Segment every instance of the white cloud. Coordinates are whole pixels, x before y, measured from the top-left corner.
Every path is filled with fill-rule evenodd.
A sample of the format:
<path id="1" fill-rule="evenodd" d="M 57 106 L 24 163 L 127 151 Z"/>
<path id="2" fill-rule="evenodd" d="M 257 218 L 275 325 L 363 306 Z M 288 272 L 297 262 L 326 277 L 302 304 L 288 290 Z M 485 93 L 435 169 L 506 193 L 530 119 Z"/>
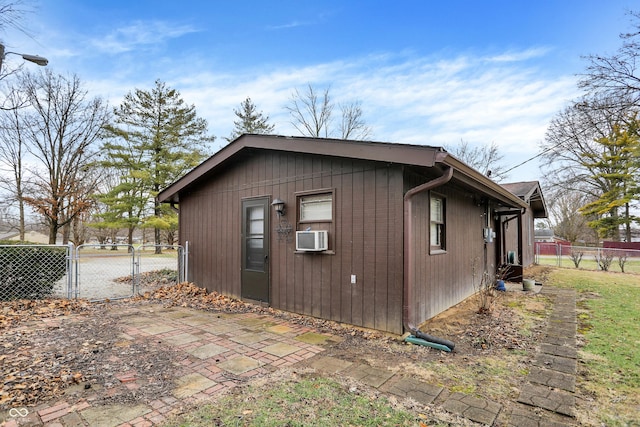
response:
<path id="1" fill-rule="evenodd" d="M 330 86 L 330 93 L 335 103 L 361 100 L 367 122 L 373 127 L 375 140 L 434 145 L 452 145 L 464 140 L 472 144 L 488 144 L 494 142 L 507 152 L 525 156 L 535 154 L 551 117 L 569 100 L 576 97 L 575 79 L 571 76 L 546 76 L 534 65 L 518 66 L 518 62 L 487 61 L 482 57 L 463 56 L 439 59 L 383 54 L 300 67 L 243 70 L 232 73 L 201 71 L 182 74 L 180 78 L 168 83 L 177 87 L 188 102 L 195 104 L 200 114 L 208 119 L 213 133 L 221 137 L 228 135 L 233 127 L 233 110 L 247 96 L 276 123 L 276 131 L 283 134 L 296 133 L 284 108 L 295 88 L 303 89 L 309 83 L 321 90 Z M 533 54 L 524 52 L 520 55 L 510 52 L 511 57 L 531 58 Z"/>
<path id="2" fill-rule="evenodd" d="M 433 145 L 455 145 L 462 139 L 471 144 L 497 143 L 511 158 L 522 161 L 535 155 L 552 116 L 577 95 L 574 75 L 556 75 L 544 67 L 546 50 L 541 48 L 506 52 L 492 56 L 467 54 L 448 57 L 432 55 L 426 56 L 409 51 L 397 53 L 382 52 L 323 63 L 299 65 L 258 64 L 243 68 L 231 68 L 214 55 L 200 56 L 194 51 L 145 55 L 141 52 L 171 38 L 198 31 L 191 27 L 156 22 L 151 24 L 136 23 L 112 32 L 100 47 L 124 53 L 96 62 L 85 59 L 81 66 L 98 68 L 76 70 L 94 96 L 103 96 L 116 106 L 126 93 L 137 88 L 150 89 L 155 79 L 160 78 L 179 91 L 187 102 L 196 106 L 199 115 L 207 119 L 211 132 L 221 140 L 232 131 L 234 118 L 233 110 L 248 96 L 276 125 L 276 132 L 283 134 L 296 134 L 285 108 L 295 88 L 304 89 L 308 83 L 320 89 L 330 87 L 330 94 L 336 103 L 361 100 L 366 120 L 373 130 L 373 140 Z M 50 65 L 60 72 L 66 57 L 63 51 L 50 58 Z"/>
<path id="3" fill-rule="evenodd" d="M 548 48 L 539 47 L 518 51 L 512 51 L 506 52 L 492 56 L 487 57 L 486 60 L 490 62 L 519 62 L 542 57 L 549 53 L 550 49 Z"/>
<path id="4" fill-rule="evenodd" d="M 114 54 L 132 51 L 139 48 L 153 46 L 159 43 L 163 43 L 167 40 L 180 37 L 187 34 L 199 31 L 193 27 L 188 25 L 174 24 L 163 21 L 136 21 L 128 25 L 115 29 L 108 34 L 92 38 L 89 42 L 89 44 L 100 51 L 110 54 Z"/>

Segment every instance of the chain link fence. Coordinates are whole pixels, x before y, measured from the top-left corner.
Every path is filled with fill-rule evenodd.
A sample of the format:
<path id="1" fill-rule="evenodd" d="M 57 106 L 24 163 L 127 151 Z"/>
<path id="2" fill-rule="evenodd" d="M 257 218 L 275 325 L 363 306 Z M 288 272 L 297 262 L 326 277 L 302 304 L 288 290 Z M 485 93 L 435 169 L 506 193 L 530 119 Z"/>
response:
<path id="1" fill-rule="evenodd" d="M 76 247 L 70 245 L 0 245 L 0 300 L 27 299 L 37 299 L 49 297 L 83 298 L 95 301 L 99 300 L 127 298 L 143 292 L 151 284 L 170 285 L 187 281 L 186 251 L 180 246 L 165 246 L 145 245 L 137 247 L 119 244 L 98 245 L 88 244 Z"/>
<path id="2" fill-rule="evenodd" d="M 567 268 L 577 268 L 589 270 L 614 271 L 616 272 L 640 274 L 640 250 L 609 248 L 577 246 L 573 246 L 565 244 L 536 242 L 535 263 L 541 265 L 549 265 Z"/>
<path id="3" fill-rule="evenodd" d="M 30 299 L 38 299 L 55 296 L 62 297 L 69 297 L 68 291 L 72 277 L 70 273 L 72 269 L 71 264 L 73 250 L 72 246 L 58 245 L 0 245 L 0 300 L 9 300 L 25 298 Z"/>

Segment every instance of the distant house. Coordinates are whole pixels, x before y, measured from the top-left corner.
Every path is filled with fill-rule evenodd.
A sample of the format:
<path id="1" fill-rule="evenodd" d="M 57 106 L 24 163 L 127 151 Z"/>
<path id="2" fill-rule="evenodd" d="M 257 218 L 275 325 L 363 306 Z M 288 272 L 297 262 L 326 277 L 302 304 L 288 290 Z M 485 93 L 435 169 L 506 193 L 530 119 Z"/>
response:
<path id="1" fill-rule="evenodd" d="M 546 243 L 555 243 L 557 238 L 556 237 L 554 232 L 552 229 L 548 229 L 544 228 L 546 229 L 536 229 L 534 233 L 534 236 L 535 242 Z"/>
<path id="2" fill-rule="evenodd" d="M 198 285 L 234 297 L 258 302 L 283 310 L 401 334 L 409 323 L 417 325 L 472 295 L 484 271 L 492 273 L 505 262 L 509 251 L 517 251 L 520 264 L 530 261 L 528 246 L 534 229 L 528 226 L 528 218 L 543 214 L 544 207 L 535 194 L 525 199 L 497 184 L 438 147 L 298 137 L 242 135 L 157 195 L 159 201 L 180 207 L 179 237 L 182 244 L 189 242 L 189 279 Z M 511 223 L 519 241 L 510 241 Z"/>

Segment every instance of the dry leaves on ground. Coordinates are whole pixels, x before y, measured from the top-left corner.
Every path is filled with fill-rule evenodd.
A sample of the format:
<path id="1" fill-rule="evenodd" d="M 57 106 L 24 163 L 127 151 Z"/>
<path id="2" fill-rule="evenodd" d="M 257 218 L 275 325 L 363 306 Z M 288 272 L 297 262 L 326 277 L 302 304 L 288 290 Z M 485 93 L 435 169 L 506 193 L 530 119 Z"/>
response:
<path id="1" fill-rule="evenodd" d="M 496 308 L 492 313 L 479 315 L 471 302 L 461 304 L 448 311 L 447 317 L 434 319 L 427 332 L 456 342 L 456 352 L 447 354 L 429 348 L 403 344 L 396 336 L 326 320 L 281 311 L 248 303 L 200 288 L 190 283 L 164 286 L 160 275 L 160 282 L 149 280 L 144 283 L 149 292 L 133 299 L 107 303 L 93 303 L 83 300 L 54 299 L 34 301 L 0 302 L 0 370 L 3 374 L 0 386 L 0 410 L 15 406 L 31 406 L 59 397 L 61 393 L 75 393 L 105 401 L 132 402 L 149 399 L 166 394 L 175 370 L 175 356 L 168 348 L 158 352 L 158 344 L 147 340 L 130 341 L 121 338 L 123 311 L 132 305 L 156 304 L 186 307 L 214 312 L 243 313 L 252 312 L 276 317 L 326 333 L 341 336 L 343 340 L 327 349 L 329 354 L 351 360 L 376 360 L 381 364 L 387 363 L 391 356 L 397 365 L 403 361 L 446 358 L 455 363 L 456 355 L 464 357 L 499 353 L 504 349 L 533 349 L 540 326 L 536 325 L 527 337 L 521 333 L 518 314 L 504 305 Z M 117 376 L 125 372 L 133 372 L 140 389 L 128 389 Z M 112 392 L 119 386 L 119 393 Z"/>

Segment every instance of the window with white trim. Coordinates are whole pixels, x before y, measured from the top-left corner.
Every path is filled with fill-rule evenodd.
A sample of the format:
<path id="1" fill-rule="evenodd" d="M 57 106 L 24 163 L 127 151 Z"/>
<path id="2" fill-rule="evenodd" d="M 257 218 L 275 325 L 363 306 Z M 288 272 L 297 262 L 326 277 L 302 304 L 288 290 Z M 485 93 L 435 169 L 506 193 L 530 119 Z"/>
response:
<path id="1" fill-rule="evenodd" d="M 446 244 L 445 211 L 445 200 L 442 196 L 432 195 L 430 198 L 430 245 L 431 251 L 443 251 L 446 249 L 445 242 Z"/>

